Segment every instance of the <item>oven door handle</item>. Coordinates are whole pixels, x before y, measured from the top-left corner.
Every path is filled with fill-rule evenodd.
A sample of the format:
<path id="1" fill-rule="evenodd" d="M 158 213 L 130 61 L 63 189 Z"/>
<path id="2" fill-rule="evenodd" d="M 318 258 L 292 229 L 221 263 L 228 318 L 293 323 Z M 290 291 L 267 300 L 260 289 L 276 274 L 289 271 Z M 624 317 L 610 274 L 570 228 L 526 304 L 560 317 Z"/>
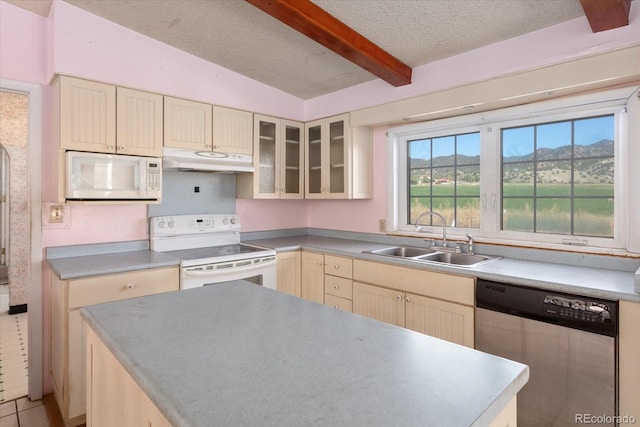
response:
<path id="1" fill-rule="evenodd" d="M 204 270 L 200 270 L 199 267 L 188 267 L 183 269 L 183 275 L 186 277 L 202 277 L 220 275 L 232 272 L 232 273 L 247 272 L 270 266 L 276 262 L 276 257 L 268 258 L 258 263 L 245 266 L 235 267 L 231 262 L 229 267 L 220 269 Z M 220 265 L 227 264 L 224 263 Z"/>

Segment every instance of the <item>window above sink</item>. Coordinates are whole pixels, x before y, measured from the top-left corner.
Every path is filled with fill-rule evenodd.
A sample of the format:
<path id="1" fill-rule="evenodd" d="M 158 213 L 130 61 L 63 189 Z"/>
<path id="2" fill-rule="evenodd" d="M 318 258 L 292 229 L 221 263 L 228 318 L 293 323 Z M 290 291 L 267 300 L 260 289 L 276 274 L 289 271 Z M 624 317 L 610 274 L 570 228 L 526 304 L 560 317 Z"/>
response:
<path id="1" fill-rule="evenodd" d="M 554 100 L 523 106 L 391 128 L 388 137 L 388 162 L 392 180 L 389 213 L 387 218 L 388 232 L 433 238 L 443 234 L 440 223 L 427 218 L 420 234 L 415 231 L 415 220 L 422 212 L 439 212 L 446 219 L 447 235 L 461 237 L 470 232 L 482 242 L 537 245 L 575 250 L 578 246 L 627 250 L 629 239 L 627 231 L 627 203 L 640 203 L 640 193 L 629 188 L 629 159 L 625 156 L 629 142 L 629 104 L 640 102 L 632 96 L 637 87 L 627 88 Z"/>

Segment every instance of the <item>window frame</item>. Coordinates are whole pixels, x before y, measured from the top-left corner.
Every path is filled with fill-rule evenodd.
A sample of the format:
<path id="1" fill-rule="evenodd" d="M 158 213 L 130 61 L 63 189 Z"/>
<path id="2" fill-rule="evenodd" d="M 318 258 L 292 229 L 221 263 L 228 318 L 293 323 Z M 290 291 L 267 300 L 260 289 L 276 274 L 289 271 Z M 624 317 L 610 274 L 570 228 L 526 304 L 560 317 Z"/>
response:
<path id="1" fill-rule="evenodd" d="M 442 236 L 442 227 L 438 225 L 426 226 L 419 232 L 415 232 L 415 227 L 406 221 L 407 215 L 408 181 L 407 176 L 407 144 L 412 140 L 473 132 L 480 132 L 481 143 L 480 166 L 480 228 L 447 227 L 447 236 L 463 240 L 466 233 L 471 233 L 482 242 L 575 250 L 584 246 L 588 248 L 626 249 L 628 240 L 627 219 L 628 197 L 637 197 L 629 190 L 626 156 L 628 144 L 628 128 L 626 106 L 629 97 L 634 88 L 625 88 L 609 91 L 539 102 L 527 105 L 494 110 L 389 128 L 387 149 L 388 175 L 387 197 L 388 201 L 387 216 L 388 231 L 392 233 L 430 238 Z M 502 156 L 501 129 L 513 127 L 598 116 L 605 114 L 613 114 L 615 123 L 614 146 L 614 238 L 589 237 L 501 230 L 502 202 L 501 164 Z"/>

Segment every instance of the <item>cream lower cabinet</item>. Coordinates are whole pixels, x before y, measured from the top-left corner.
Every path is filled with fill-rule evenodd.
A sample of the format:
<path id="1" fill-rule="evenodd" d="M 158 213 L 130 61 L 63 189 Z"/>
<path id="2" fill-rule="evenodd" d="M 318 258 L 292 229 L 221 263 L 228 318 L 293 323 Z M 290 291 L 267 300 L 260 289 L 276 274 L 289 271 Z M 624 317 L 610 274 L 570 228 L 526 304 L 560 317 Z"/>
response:
<path id="1" fill-rule="evenodd" d="M 640 420 L 640 334 L 639 330 L 640 322 L 640 303 L 636 303 L 627 301 L 620 301 L 619 310 L 619 410 L 619 416 L 626 416 L 630 419 Z"/>
<path id="2" fill-rule="evenodd" d="M 302 292 L 301 287 L 301 255 L 300 251 L 277 253 L 277 289 L 278 291 L 300 297 Z"/>
<path id="3" fill-rule="evenodd" d="M 469 347 L 474 347 L 474 306 L 475 278 L 459 276 L 366 261 L 353 260 L 353 312 L 359 314 Z"/>
<path id="4" fill-rule="evenodd" d="M 322 254 L 312 252 L 302 251 L 301 258 L 301 298 L 324 304 L 324 255 Z"/>
<path id="5" fill-rule="evenodd" d="M 83 306 L 177 290 L 179 289 L 179 269 L 175 267 L 137 271 L 69 280 L 61 280 L 52 274 L 51 283 L 51 349 L 50 372 L 53 389 L 65 425 L 72 426 L 84 423 L 86 408 L 84 323 L 81 318 L 79 311 Z"/>
<path id="6" fill-rule="evenodd" d="M 87 376 L 87 412 L 86 423 L 88 427 L 171 427 L 170 423 L 148 397 L 120 363 L 97 336 L 91 328 L 87 327 L 86 332 Z"/>
<path id="7" fill-rule="evenodd" d="M 352 280 L 353 274 L 353 262 L 351 258 L 329 255 L 325 255 L 324 258 L 324 293 L 324 303 L 337 309 L 345 311 L 352 312 L 352 302 L 353 284 Z"/>

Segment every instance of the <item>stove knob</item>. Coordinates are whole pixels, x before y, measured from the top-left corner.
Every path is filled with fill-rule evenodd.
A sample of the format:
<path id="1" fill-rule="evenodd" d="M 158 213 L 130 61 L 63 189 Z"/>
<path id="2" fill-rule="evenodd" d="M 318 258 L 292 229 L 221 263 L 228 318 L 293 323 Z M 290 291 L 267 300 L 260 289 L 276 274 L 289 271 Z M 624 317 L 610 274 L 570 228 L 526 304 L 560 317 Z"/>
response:
<path id="1" fill-rule="evenodd" d="M 168 223 L 168 227 L 171 228 L 173 228 L 175 224 L 175 221 L 174 220 L 170 220 Z"/>
<path id="2" fill-rule="evenodd" d="M 164 220 L 160 220 L 159 222 L 158 220 L 158 227 L 160 228 L 164 228 L 165 226 L 165 222 Z"/>
<path id="3" fill-rule="evenodd" d="M 236 223 L 236 218 L 234 217 L 233 216 L 230 220 L 231 224 L 235 225 Z"/>
<path id="4" fill-rule="evenodd" d="M 229 223 L 229 220 L 226 218 L 223 219 L 223 224 L 226 225 L 230 224 Z"/>

